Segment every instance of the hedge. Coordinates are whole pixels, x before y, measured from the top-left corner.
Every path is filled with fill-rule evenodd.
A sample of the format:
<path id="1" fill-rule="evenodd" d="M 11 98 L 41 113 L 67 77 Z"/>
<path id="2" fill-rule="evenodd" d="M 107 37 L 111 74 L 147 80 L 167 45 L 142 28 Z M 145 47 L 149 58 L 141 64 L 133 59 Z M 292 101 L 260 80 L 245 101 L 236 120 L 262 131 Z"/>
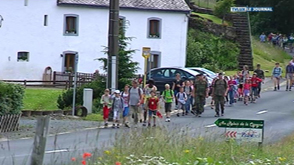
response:
<path id="1" fill-rule="evenodd" d="M 17 114 L 21 113 L 22 105 L 23 107 L 24 88 L 20 85 L 16 84 L 12 84 L 6 83 L 0 81 L 0 117 L 1 115 L 12 114 Z"/>

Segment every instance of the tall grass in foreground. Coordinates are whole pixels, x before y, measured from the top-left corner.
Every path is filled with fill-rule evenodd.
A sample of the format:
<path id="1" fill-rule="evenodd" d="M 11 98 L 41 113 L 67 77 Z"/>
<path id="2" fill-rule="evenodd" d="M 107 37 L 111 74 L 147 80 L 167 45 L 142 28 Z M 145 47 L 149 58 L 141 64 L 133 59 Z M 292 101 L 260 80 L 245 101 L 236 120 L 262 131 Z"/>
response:
<path id="1" fill-rule="evenodd" d="M 266 145 L 260 148 L 255 144 L 245 143 L 239 144 L 233 140 L 226 141 L 224 140 L 207 140 L 202 137 L 194 137 L 189 135 L 189 133 L 182 133 L 178 128 L 172 131 L 168 131 L 164 128 L 147 128 L 145 129 L 132 130 L 123 132 L 116 136 L 116 139 L 113 148 L 109 150 L 105 150 L 104 153 L 93 162 L 87 162 L 87 164 L 120 165 L 141 165 L 145 164 L 156 165 L 160 164 L 165 165 L 176 164 L 180 165 L 189 164 L 201 165 L 200 164 L 210 165 L 223 164 L 228 165 L 263 164 L 270 164 L 274 165 L 283 164 L 294 164 L 294 143 L 293 145 L 294 136 L 284 139 L 280 142 L 270 145 Z"/>

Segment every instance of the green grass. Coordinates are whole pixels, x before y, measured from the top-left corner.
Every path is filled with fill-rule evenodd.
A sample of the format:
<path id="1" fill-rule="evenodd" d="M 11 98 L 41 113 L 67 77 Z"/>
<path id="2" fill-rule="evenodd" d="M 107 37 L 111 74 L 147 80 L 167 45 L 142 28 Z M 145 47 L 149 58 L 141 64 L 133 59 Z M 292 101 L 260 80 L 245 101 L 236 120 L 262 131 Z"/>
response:
<path id="1" fill-rule="evenodd" d="M 222 19 L 213 15 L 207 14 L 205 14 L 193 12 L 192 14 L 197 15 L 205 19 L 208 19 L 212 21 L 213 23 L 222 25 Z M 231 22 L 225 21 L 224 24 L 227 25 L 231 26 L 232 24 Z"/>
<path id="2" fill-rule="evenodd" d="M 95 163 L 103 165 L 106 164 L 120 164 L 118 162 L 124 165 L 139 164 L 160 164 L 165 165 L 174 164 L 183 165 L 190 164 L 199 165 L 203 164 L 212 165 L 220 164 L 225 165 L 234 165 L 265 164 L 268 162 L 273 165 L 286 164 L 292 164 L 294 159 L 293 145 L 294 136 L 288 137 L 277 143 L 268 145 L 264 144 L 262 150 L 258 147 L 257 143 L 238 143 L 233 140 L 225 141 L 225 136 L 206 137 L 205 139 L 199 135 L 192 134 L 188 128 L 184 129 L 176 128 L 171 131 L 161 127 L 162 128 L 138 129 L 132 129 L 129 131 L 121 131 L 115 135 L 116 138 L 114 142 L 113 147 L 104 151 L 102 156 L 94 159 Z M 94 163 L 89 160 L 89 164 Z"/>
<path id="3" fill-rule="evenodd" d="M 258 41 L 259 40 L 253 37 L 252 39 L 253 55 L 253 63 L 255 67 L 258 63 L 261 64 L 261 68 L 265 71 L 269 71 L 267 72 L 265 72 L 265 76 L 269 77 L 271 76 L 271 72 L 276 62 L 279 62 L 281 67 L 284 69 L 291 59 L 291 56 L 280 48 L 274 47 L 270 44 L 266 43 L 262 43 Z M 228 75 L 232 75 L 236 74 L 237 71 L 225 71 L 225 74 Z"/>
<path id="4" fill-rule="evenodd" d="M 103 116 L 101 114 L 97 114 L 91 113 L 93 114 L 90 114 L 83 118 L 83 120 L 90 121 L 103 121 Z"/>
<path id="5" fill-rule="evenodd" d="M 26 88 L 25 91 L 25 95 L 23 101 L 24 105 L 23 109 L 26 110 L 58 110 L 57 103 L 58 96 L 64 91 L 60 89 L 54 89 L 36 88 Z"/>
<path id="6" fill-rule="evenodd" d="M 214 9 L 214 8 L 216 5 L 216 0 L 194 0 L 192 1 L 196 3 L 194 4 L 200 7 L 205 8 Z"/>

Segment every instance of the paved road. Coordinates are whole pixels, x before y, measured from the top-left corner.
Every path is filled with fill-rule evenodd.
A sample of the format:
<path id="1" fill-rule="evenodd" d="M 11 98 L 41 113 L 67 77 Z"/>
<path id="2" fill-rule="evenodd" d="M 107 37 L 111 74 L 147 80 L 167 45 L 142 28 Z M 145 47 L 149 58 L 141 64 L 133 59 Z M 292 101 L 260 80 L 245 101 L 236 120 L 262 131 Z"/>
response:
<path id="1" fill-rule="evenodd" d="M 239 102 L 235 107 L 226 107 L 225 118 L 254 119 L 260 119 L 265 120 L 265 143 L 273 142 L 293 132 L 294 130 L 294 108 L 292 108 L 294 104 L 294 92 L 286 92 L 283 90 L 275 92 L 271 90 L 263 93 L 261 99 L 259 99 L 257 103 L 246 106 Z M 68 134 L 58 135 L 56 140 L 54 136 L 48 138 L 46 149 L 45 164 L 61 164 L 69 161 L 71 157 L 78 157 L 84 152 L 91 152 L 96 148 L 100 149 L 104 147 L 109 147 L 115 138 L 115 134 L 128 131 L 128 129 L 94 129 Z M 216 127 L 213 124 L 216 119 L 214 116 L 214 111 L 207 107 L 205 112 L 201 118 L 197 118 L 193 116 L 177 117 L 172 117 L 172 123 L 166 123 L 162 121 L 158 124 L 162 127 L 166 127 L 169 129 L 180 129 L 188 131 L 191 135 L 200 136 L 214 139 L 224 133 L 224 129 Z M 4 141 L 0 142 L 0 164 L 8 165 L 13 164 L 19 165 L 22 164 L 28 164 L 30 158 L 30 154 L 32 149 L 33 139 L 22 140 Z"/>

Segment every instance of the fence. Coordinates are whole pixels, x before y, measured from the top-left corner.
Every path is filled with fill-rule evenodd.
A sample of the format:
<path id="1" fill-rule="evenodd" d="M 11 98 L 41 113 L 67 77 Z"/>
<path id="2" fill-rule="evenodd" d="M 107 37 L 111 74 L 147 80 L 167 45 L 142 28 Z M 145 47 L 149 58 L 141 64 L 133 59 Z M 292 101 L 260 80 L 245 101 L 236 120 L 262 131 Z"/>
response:
<path id="1" fill-rule="evenodd" d="M 15 131 L 18 130 L 19 126 L 19 122 L 21 115 L 22 114 L 10 114 L 8 115 L 0 116 L 0 133 L 7 132 Z"/>
<path id="2" fill-rule="evenodd" d="M 61 85 L 65 86 L 70 87 L 69 85 L 72 85 L 74 80 L 75 75 L 73 73 L 59 72 L 54 71 L 53 74 L 53 84 L 56 85 Z M 89 83 L 94 80 L 97 75 L 92 73 L 82 73 L 78 72 L 77 75 L 77 86 L 80 86 L 86 83 Z"/>

